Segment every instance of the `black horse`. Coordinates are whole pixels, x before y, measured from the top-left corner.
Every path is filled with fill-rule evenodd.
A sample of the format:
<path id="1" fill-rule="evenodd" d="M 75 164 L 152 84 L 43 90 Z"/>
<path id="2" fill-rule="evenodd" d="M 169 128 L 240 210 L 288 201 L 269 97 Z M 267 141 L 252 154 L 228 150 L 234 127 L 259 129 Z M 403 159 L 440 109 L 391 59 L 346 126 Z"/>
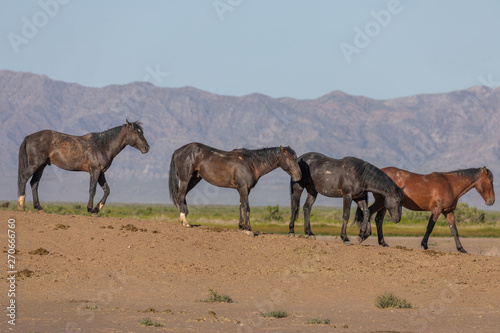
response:
<path id="1" fill-rule="evenodd" d="M 240 196 L 240 213 L 239 228 L 246 234 L 253 235 L 250 225 L 248 196 L 251 190 L 262 176 L 279 167 L 285 171 L 295 180 L 299 180 L 301 176 L 295 152 L 289 147 L 282 147 L 266 148 L 254 150 L 238 149 L 231 151 L 224 151 L 213 148 L 200 143 L 191 143 L 179 148 L 173 153 L 170 166 L 169 187 L 171 201 L 180 209 L 180 220 L 184 226 L 191 227 L 186 218 L 188 211 L 186 200 L 187 193 L 192 189 L 203 179 L 215 186 L 237 189 Z"/>
<path id="2" fill-rule="evenodd" d="M 31 178 L 30 182 L 33 195 L 33 204 L 34 208 L 41 211 L 43 209 L 39 202 L 38 191 L 39 182 L 45 167 L 52 164 L 69 171 L 84 171 L 90 173 L 90 181 L 89 198 L 87 209 L 93 216 L 97 216 L 104 205 L 110 192 L 110 188 L 106 181 L 104 174 L 110 166 L 115 156 L 119 153 L 128 145 L 140 150 L 143 154 L 148 152 L 150 147 L 143 135 L 143 130 L 139 122 L 129 123 L 127 119 L 126 124 L 98 133 L 91 133 L 81 136 L 75 136 L 48 130 L 40 131 L 26 136 L 19 149 L 18 190 L 18 210 L 24 210 L 26 182 Z M 97 206 L 93 209 L 93 201 L 95 194 L 97 181 L 103 189 L 104 193 L 103 197 Z"/>
<path id="3" fill-rule="evenodd" d="M 334 159 L 315 152 L 310 152 L 299 157 L 299 165 L 301 169 L 302 176 L 301 180 L 297 182 L 292 179 L 290 184 L 291 208 L 291 218 L 289 226 L 289 236 L 294 236 L 294 223 L 298 215 L 301 195 L 305 187 L 307 194 L 307 198 L 303 208 L 304 212 L 304 226 L 305 234 L 309 237 L 314 237 L 310 225 L 310 212 L 318 193 L 328 197 L 343 197 L 343 223 L 341 233 L 341 238 L 345 244 L 351 244 L 346 234 L 347 223 L 350 216 L 351 202 L 355 201 L 364 213 L 364 218 L 368 220 L 367 196 L 368 192 L 378 193 L 385 198 L 385 204 L 391 215 L 393 222 L 398 223 L 401 219 L 403 192 L 384 172 L 371 164 L 355 157 L 346 157 L 342 159 Z M 361 230 L 360 237 L 366 232 Z"/>

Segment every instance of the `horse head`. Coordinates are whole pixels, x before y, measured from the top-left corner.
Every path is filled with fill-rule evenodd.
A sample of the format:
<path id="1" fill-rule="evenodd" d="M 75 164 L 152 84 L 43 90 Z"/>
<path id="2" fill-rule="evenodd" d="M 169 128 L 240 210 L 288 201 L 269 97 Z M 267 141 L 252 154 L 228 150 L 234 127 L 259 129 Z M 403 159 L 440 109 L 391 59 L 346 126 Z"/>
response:
<path id="1" fill-rule="evenodd" d="M 405 187 L 401 188 L 395 184 L 394 187 L 394 194 L 385 196 L 385 206 L 389 213 L 391 217 L 391 221 L 394 223 L 399 223 L 401 219 L 402 211 L 402 207 L 404 194 L 403 189 Z"/>
<path id="2" fill-rule="evenodd" d="M 300 180 L 302 176 L 300 167 L 297 161 L 297 156 L 294 150 L 289 147 L 280 146 L 281 155 L 279 159 L 279 166 L 292 177 L 292 181 L 296 182 Z"/>
<path id="3" fill-rule="evenodd" d="M 149 151 L 150 147 L 148 143 L 143 134 L 143 130 L 141 125 L 138 121 L 131 123 L 126 120 L 127 140 L 127 144 L 139 150 L 144 154 Z"/>
<path id="4" fill-rule="evenodd" d="M 485 167 L 481 168 L 480 174 L 475 186 L 476 191 L 480 194 L 485 201 L 485 204 L 489 206 L 493 205 L 495 201 L 495 196 L 493 183 L 494 179 L 493 180 L 493 175 L 490 170 Z"/>

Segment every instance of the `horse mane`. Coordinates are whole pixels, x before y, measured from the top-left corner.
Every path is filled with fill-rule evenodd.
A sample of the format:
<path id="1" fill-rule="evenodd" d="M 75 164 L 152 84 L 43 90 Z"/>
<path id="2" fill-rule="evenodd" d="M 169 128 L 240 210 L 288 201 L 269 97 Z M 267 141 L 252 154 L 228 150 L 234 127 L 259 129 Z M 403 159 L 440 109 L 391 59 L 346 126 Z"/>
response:
<path id="1" fill-rule="evenodd" d="M 91 137 L 95 140 L 103 143 L 104 144 L 109 144 L 113 139 L 117 137 L 117 136 L 123 128 L 124 127 L 128 125 L 124 124 L 113 128 L 111 128 L 101 132 L 94 132 L 90 133 Z M 135 129 L 139 129 L 143 132 L 142 123 L 138 121 L 130 123 L 134 128 Z"/>
<path id="2" fill-rule="evenodd" d="M 453 171 L 447 172 L 444 173 L 448 174 L 456 174 L 461 177 L 466 178 L 478 178 L 483 168 L 469 168 L 467 169 L 461 169 Z M 486 169 L 489 178 L 493 183 L 493 176 L 492 172 L 488 169 Z"/>
<path id="3" fill-rule="evenodd" d="M 395 184 L 393 180 L 384 172 L 378 168 L 371 164 L 363 160 L 353 157 L 345 157 L 344 159 L 352 168 L 355 172 L 359 174 L 361 178 L 364 183 L 377 184 L 380 190 L 388 192 L 392 192 Z"/>
<path id="4" fill-rule="evenodd" d="M 276 161 L 276 157 L 277 153 L 280 149 L 280 147 L 266 147 L 268 148 L 252 149 L 248 149 L 244 148 L 234 149 L 233 152 L 239 152 L 245 157 L 250 159 L 254 159 L 258 160 L 264 164 L 269 165 L 273 165 Z M 295 152 L 288 147 L 284 148 L 295 155 Z"/>

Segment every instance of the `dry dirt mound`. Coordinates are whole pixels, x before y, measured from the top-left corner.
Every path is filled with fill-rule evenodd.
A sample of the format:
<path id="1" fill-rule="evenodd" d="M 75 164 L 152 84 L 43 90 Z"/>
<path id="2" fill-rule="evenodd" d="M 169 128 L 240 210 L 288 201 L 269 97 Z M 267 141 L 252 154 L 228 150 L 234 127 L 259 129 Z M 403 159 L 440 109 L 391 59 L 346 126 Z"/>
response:
<path id="1" fill-rule="evenodd" d="M 162 221 L 53 215 L 36 213 L 0 212 L 0 236 L 3 252 L 7 250 L 7 219 L 16 219 L 16 268 L 18 272 L 16 292 L 16 327 L 8 325 L 6 315 L 0 322 L 0 331 L 14 328 L 15 332 L 88 332 L 187 331 L 206 332 L 237 331 L 241 332 L 278 331 L 307 332 L 316 331 L 377 332 L 498 332 L 500 322 L 500 257 L 458 254 L 454 252 L 426 251 L 399 246 L 384 248 L 368 245 L 345 246 L 338 240 L 313 240 L 266 234 L 250 237 L 235 231 L 206 227 L 184 228 L 175 221 Z M 413 304 L 413 309 L 377 309 L 374 298 L 386 292 L 391 292 Z M 234 303 L 209 303 L 199 301 L 208 297 L 210 289 L 231 297 Z M 287 311 L 287 318 L 273 319 L 261 317 L 260 312 Z M 330 319 L 331 325 L 305 324 L 312 318 Z M 141 327 L 139 321 L 147 318 L 163 327 Z M 8 283 L 2 283 L 2 307 L 6 308 Z M 1 277 L 6 282 L 7 268 Z"/>

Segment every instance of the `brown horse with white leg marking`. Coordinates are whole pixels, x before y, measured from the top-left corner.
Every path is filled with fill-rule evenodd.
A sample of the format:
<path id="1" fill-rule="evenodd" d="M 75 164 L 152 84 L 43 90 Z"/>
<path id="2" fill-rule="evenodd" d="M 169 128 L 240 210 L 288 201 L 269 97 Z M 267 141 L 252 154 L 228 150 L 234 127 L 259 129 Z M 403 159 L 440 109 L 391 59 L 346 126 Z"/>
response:
<path id="1" fill-rule="evenodd" d="M 126 124 L 98 133 L 91 133 L 81 136 L 74 136 L 49 130 L 45 130 L 28 135 L 21 144 L 19 151 L 18 189 L 18 210 L 24 210 L 25 192 L 26 182 L 31 178 L 30 182 L 32 190 L 34 208 L 41 211 L 43 209 L 39 202 L 38 193 L 39 182 L 45 167 L 52 164 L 69 171 L 84 171 L 90 173 L 90 182 L 89 199 L 87 209 L 93 216 L 97 216 L 104 205 L 109 194 L 110 190 L 103 173 L 110 167 L 114 157 L 128 145 L 140 150 L 143 154 L 148 152 L 150 147 L 143 135 L 143 130 L 139 122 L 129 123 L 127 119 Z M 97 181 L 104 190 L 104 195 L 97 206 L 93 209 L 93 201 L 95 194 Z"/>
<path id="2" fill-rule="evenodd" d="M 458 252 L 466 253 L 459 239 L 454 213 L 459 198 L 473 188 L 482 196 L 486 205 L 490 206 L 494 204 L 495 200 L 493 181 L 493 174 L 485 167 L 460 170 L 449 172 L 436 172 L 424 175 L 414 173 L 393 167 L 389 167 L 381 169 L 399 186 L 404 188 L 403 207 L 415 211 L 427 211 L 431 212 L 426 232 L 422 240 L 421 244 L 424 249 L 428 248 L 428 239 L 440 214 L 444 215 L 455 240 Z M 370 216 L 377 212 L 376 222 L 379 244 L 383 246 L 389 246 L 384 242 L 382 227 L 385 211 L 384 202 L 375 194 L 375 203 L 368 208 Z M 358 224 L 362 217 L 362 212 L 358 211 L 356 220 Z M 366 229 L 365 240 L 371 233 L 369 224 Z"/>
<path id="3" fill-rule="evenodd" d="M 180 210 L 180 220 L 184 226 L 191 227 L 186 218 L 188 211 L 186 200 L 187 193 L 192 189 L 203 179 L 215 186 L 237 189 L 240 196 L 240 214 L 239 227 L 243 233 L 252 235 L 249 216 L 250 212 L 248 197 L 251 190 L 262 176 L 279 167 L 288 173 L 294 180 L 298 181 L 302 177 L 296 154 L 290 147 L 277 147 L 252 150 L 244 149 L 236 149 L 232 151 L 225 151 L 210 147 L 200 143 L 191 143 L 179 148 L 173 153 L 170 166 L 169 185 L 170 199 Z"/>

